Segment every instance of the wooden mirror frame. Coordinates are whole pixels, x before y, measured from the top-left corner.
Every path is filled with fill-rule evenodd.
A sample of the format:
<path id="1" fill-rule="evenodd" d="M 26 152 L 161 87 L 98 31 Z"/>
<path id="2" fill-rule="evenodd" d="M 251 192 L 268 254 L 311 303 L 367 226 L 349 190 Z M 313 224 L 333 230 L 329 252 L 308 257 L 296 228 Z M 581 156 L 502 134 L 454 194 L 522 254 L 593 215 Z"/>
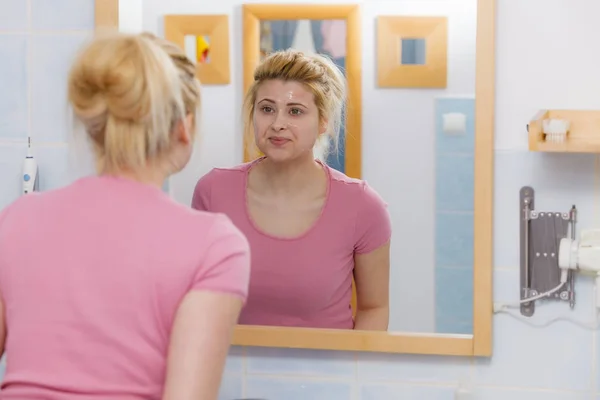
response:
<path id="1" fill-rule="evenodd" d="M 477 0 L 476 76 L 475 147 L 474 254 L 473 335 L 450 334 L 386 332 L 238 325 L 233 336 L 232 345 L 372 352 L 467 356 L 492 356 L 492 326 L 493 306 L 492 283 L 493 261 L 493 175 L 495 60 L 495 16 L 496 0 Z M 360 75 L 362 52 L 360 44 L 361 34 L 359 5 L 311 5 L 247 4 L 243 7 L 243 24 L 244 94 L 253 81 L 253 71 L 259 62 L 260 34 L 260 20 L 311 19 L 346 19 L 348 33 L 347 70 L 350 91 L 349 108 L 361 109 L 361 80 Z M 347 148 L 347 153 L 352 151 L 361 152 L 360 139 L 361 115 L 356 115 L 354 120 L 348 120 L 348 130 L 357 148 Z M 360 176 L 360 165 L 345 172 L 349 175 Z M 375 44 L 371 44 L 368 51 L 375 59 Z M 245 149 L 244 160 L 249 158 Z M 244 137 L 244 150 L 248 143 Z"/>

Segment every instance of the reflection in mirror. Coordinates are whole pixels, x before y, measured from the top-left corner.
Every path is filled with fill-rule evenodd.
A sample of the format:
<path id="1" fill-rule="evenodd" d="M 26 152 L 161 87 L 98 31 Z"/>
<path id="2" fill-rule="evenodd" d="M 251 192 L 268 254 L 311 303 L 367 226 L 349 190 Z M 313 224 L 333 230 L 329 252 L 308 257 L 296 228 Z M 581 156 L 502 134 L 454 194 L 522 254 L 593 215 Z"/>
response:
<path id="1" fill-rule="evenodd" d="M 184 35 L 184 50 L 188 58 L 195 61 L 199 64 L 206 63 L 210 63 L 210 38 L 206 36 Z"/>
<path id="2" fill-rule="evenodd" d="M 389 107 L 378 90 L 369 90 L 363 104 L 364 135 L 371 150 L 379 152 L 376 165 L 368 166 L 369 175 L 365 177 L 379 192 L 388 205 L 392 221 L 391 261 L 389 284 L 389 331 L 473 334 L 473 289 L 474 155 L 475 62 L 457 68 L 450 68 L 448 89 L 437 91 L 398 91 L 394 93 L 393 108 Z M 272 52 L 289 48 L 307 53 L 327 54 L 344 73 L 346 56 L 353 43 L 347 43 L 346 20 L 260 20 L 260 60 Z M 461 22 L 449 25 L 460 27 L 456 46 L 450 48 L 470 54 L 475 54 L 476 13 L 472 9 L 448 15 L 448 19 Z M 426 66 L 426 37 L 408 36 L 399 39 L 400 64 Z M 344 172 L 344 144 L 342 140 L 339 153 L 331 153 L 323 160 L 334 169 Z M 395 137 L 385 140 L 381 134 L 384 130 Z M 314 153 L 324 154 L 326 143 Z M 363 52 L 362 57 L 375 57 L 371 52 Z M 340 138 L 345 136 L 343 125 Z M 455 59 L 450 53 L 449 60 Z M 393 185 L 389 180 L 393 175 Z"/>
<path id="3" fill-rule="evenodd" d="M 354 103 L 347 114 L 358 113 L 361 117 L 363 178 L 376 190 L 387 206 L 392 227 L 389 285 L 377 286 L 388 277 L 374 277 L 374 269 L 368 269 L 367 278 L 358 271 L 360 239 L 345 247 L 331 240 L 355 231 L 355 225 L 348 224 L 338 211 L 351 202 L 349 197 L 336 205 L 337 209 L 327 208 L 322 197 L 293 205 L 302 210 L 312 210 L 311 217 L 299 221 L 296 214 L 286 215 L 276 202 L 259 203 L 263 191 L 252 192 L 252 167 L 233 167 L 229 180 L 239 175 L 244 188 L 234 192 L 223 179 L 221 188 L 195 197 L 200 209 L 225 213 L 250 240 L 253 260 L 250 294 L 240 324 L 352 329 L 360 300 L 366 292 L 381 292 L 389 299 L 387 331 L 399 332 L 473 334 L 474 177 L 475 57 L 461 57 L 475 54 L 476 0 L 472 0 L 472 6 L 453 10 L 447 17 L 452 28 L 453 45 L 449 47 L 448 86 L 444 89 L 383 90 L 376 87 L 372 75 L 360 80 L 360 69 L 375 62 L 374 46 L 366 42 L 355 58 L 352 39 L 362 35 L 354 29 L 355 20 L 325 19 L 272 20 L 255 18 L 261 35 L 245 42 L 245 60 L 263 61 L 274 51 L 292 49 L 309 54 L 319 53 L 327 56 L 351 82 L 350 90 L 362 91 L 362 103 Z M 288 81 L 263 86 L 254 103 L 254 114 L 243 124 L 256 128 L 264 118 L 273 117 L 276 126 L 299 127 L 304 110 L 314 113 L 314 98 L 306 95 L 309 89 Z M 397 33 L 390 37 L 399 42 L 394 59 L 418 69 L 436 61 L 434 56 L 426 57 L 427 37 L 421 31 L 402 36 Z M 346 132 L 356 128 L 350 124 L 341 126 L 337 151 L 332 150 L 332 140 L 319 140 L 312 153 L 334 172 L 347 173 Z M 319 218 L 330 218 L 327 234 L 318 235 L 299 249 L 297 239 L 307 237 Z M 256 65 L 245 64 L 244 76 L 250 86 Z M 383 223 L 372 213 L 366 213 L 364 221 L 375 221 L 375 232 Z M 190 40 L 190 46 L 198 59 L 198 40 Z M 263 306 L 271 314 L 269 319 L 260 317 Z M 284 230 L 292 225 L 300 226 L 294 234 Z M 376 283 L 369 288 L 361 287 L 361 280 Z M 327 325 L 314 314 L 327 315 Z M 316 303 L 336 306 L 313 309 Z M 248 25 L 248 32 L 257 32 L 257 25 Z M 362 204 L 355 209 L 363 214 L 367 208 Z M 232 212 L 234 199 L 243 198 Z M 295 134 L 290 127 L 282 136 Z M 272 146 L 284 148 L 285 144 L 280 141 Z M 204 60 L 211 60 L 209 52 L 203 54 Z M 361 243 L 368 252 L 374 249 Z M 275 263 L 274 253 L 281 254 Z M 272 222 L 275 214 L 281 220 Z M 340 257 L 340 246 L 346 253 Z M 331 262 L 331 254 L 339 258 Z"/>
<path id="4" fill-rule="evenodd" d="M 340 70 L 345 74 L 346 42 L 346 21 L 339 20 L 262 20 L 260 24 L 260 53 L 261 61 L 271 52 L 290 48 L 308 54 L 323 54 L 329 57 Z M 344 173 L 345 158 L 344 146 L 345 128 L 342 124 L 339 135 L 338 151 L 329 151 L 331 143 L 327 136 L 322 136 L 315 146 L 314 153 L 318 159 L 322 159 L 331 167 Z"/>
<path id="5" fill-rule="evenodd" d="M 426 53 L 425 51 L 426 39 L 420 38 L 401 38 L 400 42 L 401 48 L 401 57 L 400 64 L 405 65 L 425 65 L 426 63 L 425 57 Z"/>

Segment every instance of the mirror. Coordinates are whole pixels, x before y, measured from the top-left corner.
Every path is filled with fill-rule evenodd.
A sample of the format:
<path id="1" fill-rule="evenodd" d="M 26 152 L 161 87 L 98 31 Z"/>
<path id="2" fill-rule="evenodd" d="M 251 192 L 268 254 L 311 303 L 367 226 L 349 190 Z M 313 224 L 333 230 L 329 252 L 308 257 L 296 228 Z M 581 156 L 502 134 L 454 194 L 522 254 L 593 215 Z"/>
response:
<path id="1" fill-rule="evenodd" d="M 381 97 L 380 89 L 366 91 L 372 97 L 367 101 L 380 102 L 376 108 L 362 103 L 363 129 L 370 130 L 368 146 L 373 153 L 370 164 L 364 165 L 367 173 L 354 176 L 368 180 L 388 204 L 393 229 L 389 285 L 389 331 L 473 334 L 473 240 L 474 160 L 475 58 L 464 64 L 448 79 L 456 89 L 418 92 L 399 89 L 389 96 L 396 104 L 392 109 Z M 261 61 L 271 52 L 290 48 L 309 54 L 325 54 L 347 75 L 346 56 L 357 51 L 354 43 L 348 40 L 348 28 L 346 19 L 323 19 L 316 17 L 311 19 L 259 19 L 259 52 Z M 425 65 L 425 38 L 407 38 L 400 39 L 402 64 Z M 464 53 L 475 53 L 476 12 L 458 14 L 461 36 L 458 45 Z M 347 174 L 345 163 L 346 153 L 342 142 L 339 152 L 330 154 L 326 161 L 330 167 Z M 402 135 L 407 139 L 388 137 L 379 124 L 391 126 L 399 120 L 406 130 Z M 360 59 L 375 59 L 375 54 L 362 52 Z M 356 298 L 346 306 L 357 306 Z M 388 184 L 391 174 L 396 184 Z M 343 126 L 340 137 L 347 137 Z M 303 319 L 298 326 L 307 327 Z M 472 7 L 476 8 L 476 1 L 472 0 Z M 451 93 L 461 93 L 458 98 Z M 357 288 L 363 282 L 355 282 Z"/>
<path id="2" fill-rule="evenodd" d="M 449 44 L 447 87 L 439 89 L 377 88 L 377 53 L 373 35 L 376 12 L 372 8 L 363 18 L 359 10 L 372 5 L 311 5 L 247 4 L 243 6 L 243 87 L 239 91 L 245 95 L 253 80 L 254 69 L 266 55 L 273 51 L 288 48 L 327 55 L 342 71 L 347 79 L 349 92 L 339 152 L 328 155 L 324 162 L 331 168 L 354 178 L 364 179 L 387 203 L 392 226 L 391 255 L 389 283 L 389 323 L 387 331 L 371 331 L 287 323 L 258 325 L 247 320 L 237 327 L 233 341 L 234 345 L 481 356 L 491 355 L 492 285 L 492 236 L 494 64 L 494 0 L 472 0 L 472 6 L 448 9 Z M 438 61 L 425 56 L 431 43 L 426 36 L 418 35 L 393 37 L 397 44 L 396 63 L 422 68 Z M 342 300 L 355 314 L 361 283 L 357 281 L 349 296 L 344 295 Z M 244 163 L 254 160 L 248 149 L 253 144 L 244 138 Z M 199 177 L 186 173 L 185 188 L 193 187 Z M 354 281 L 351 269 L 345 284 L 345 294 Z M 334 297 L 321 286 L 321 297 Z M 439 9 L 431 7 L 431 15 L 439 18 Z M 392 7 L 395 12 L 406 14 L 409 10 Z M 280 290 L 276 296 L 292 295 Z M 299 303 L 312 301 L 298 297 Z M 274 297 L 271 304 L 282 300 Z M 181 200 L 189 204 L 189 197 Z"/>
<path id="3" fill-rule="evenodd" d="M 401 53 L 401 57 L 400 64 L 405 65 L 426 65 L 426 49 L 425 47 L 426 43 L 426 39 L 420 38 L 400 38 Z"/>

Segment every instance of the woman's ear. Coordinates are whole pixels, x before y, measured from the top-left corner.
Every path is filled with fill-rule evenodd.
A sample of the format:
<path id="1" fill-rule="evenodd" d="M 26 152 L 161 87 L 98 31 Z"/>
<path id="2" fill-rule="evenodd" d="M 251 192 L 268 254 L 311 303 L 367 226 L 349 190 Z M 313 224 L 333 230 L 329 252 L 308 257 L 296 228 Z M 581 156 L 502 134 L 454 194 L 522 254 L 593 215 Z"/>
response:
<path id="1" fill-rule="evenodd" d="M 323 119 L 320 124 L 320 127 L 319 134 L 321 134 L 321 135 L 326 133 L 328 129 L 328 121 L 327 119 Z"/>
<path id="2" fill-rule="evenodd" d="M 177 141 L 187 145 L 191 142 L 194 126 L 194 118 L 192 114 L 188 114 L 185 118 L 178 123 L 176 127 L 175 132 L 176 137 L 175 138 Z"/>

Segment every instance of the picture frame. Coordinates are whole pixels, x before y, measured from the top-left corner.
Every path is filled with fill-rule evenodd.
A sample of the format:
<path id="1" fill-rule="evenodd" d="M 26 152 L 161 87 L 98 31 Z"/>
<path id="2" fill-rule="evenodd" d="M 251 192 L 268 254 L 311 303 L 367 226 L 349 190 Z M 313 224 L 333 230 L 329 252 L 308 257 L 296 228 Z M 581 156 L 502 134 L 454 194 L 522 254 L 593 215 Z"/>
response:
<path id="1" fill-rule="evenodd" d="M 164 27 L 165 39 L 174 43 L 186 50 L 186 36 L 193 36 L 204 42 L 205 46 L 210 48 L 209 58 L 205 60 L 196 59 L 197 64 L 196 75 L 202 85 L 222 85 L 229 84 L 231 80 L 230 63 L 229 28 L 229 19 L 228 15 L 165 15 L 164 20 Z"/>
<path id="2" fill-rule="evenodd" d="M 446 17 L 383 16 L 378 16 L 377 21 L 377 82 L 379 87 L 386 88 L 445 88 L 447 84 L 447 63 L 448 21 Z M 421 49 L 420 63 L 414 60 L 404 63 L 406 54 L 403 47 L 412 45 Z"/>

